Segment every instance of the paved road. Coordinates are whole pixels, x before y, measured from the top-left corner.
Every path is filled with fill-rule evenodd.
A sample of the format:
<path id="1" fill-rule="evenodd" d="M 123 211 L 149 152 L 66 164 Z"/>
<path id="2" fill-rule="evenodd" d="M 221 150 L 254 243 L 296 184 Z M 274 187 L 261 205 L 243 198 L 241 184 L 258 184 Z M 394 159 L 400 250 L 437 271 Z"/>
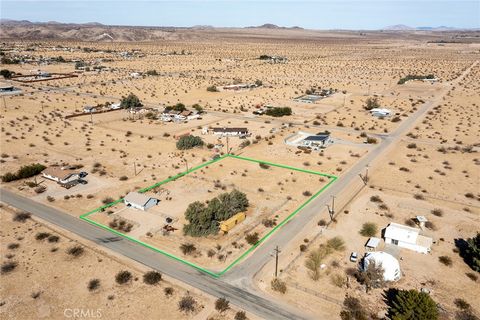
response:
<path id="1" fill-rule="evenodd" d="M 192 268 L 153 251 L 147 248 L 117 236 L 103 229 L 94 226 L 82 220 L 61 211 L 37 202 L 25 197 L 4 189 L 0 189 L 0 201 L 29 212 L 53 224 L 125 256 L 188 284 L 216 297 L 226 297 L 232 304 L 266 319 L 307 319 L 300 311 L 288 309 L 273 302 L 234 286 L 225 281 L 213 278 Z"/>
<path id="2" fill-rule="evenodd" d="M 349 186 L 354 179 L 359 179 L 358 174 L 363 172 L 367 165 L 371 165 L 387 153 L 415 123 L 424 116 L 427 111 L 438 104 L 446 93 L 449 87 L 461 80 L 476 63 L 463 72 L 461 76 L 447 85 L 445 91 L 433 101 L 428 101 L 401 123 L 393 133 L 382 136 L 381 142 L 363 158 L 344 174 L 327 190 L 308 205 L 293 219 L 277 232 L 254 252 L 248 259 L 235 267 L 221 279 L 214 279 L 189 267 L 127 240 L 114 236 L 109 232 L 89 224 L 68 214 L 0 188 L 0 200 L 13 206 L 38 216 L 45 220 L 106 247 L 116 252 L 182 281 L 216 297 L 225 297 L 235 305 L 266 319 L 300 319 L 307 318 L 299 311 L 293 310 L 287 310 L 285 306 L 281 307 L 273 301 L 256 295 L 252 282 L 253 276 L 271 259 L 270 254 L 276 245 L 286 246 L 293 236 L 299 234 L 325 206 L 329 202 L 331 195 L 338 195 Z"/>

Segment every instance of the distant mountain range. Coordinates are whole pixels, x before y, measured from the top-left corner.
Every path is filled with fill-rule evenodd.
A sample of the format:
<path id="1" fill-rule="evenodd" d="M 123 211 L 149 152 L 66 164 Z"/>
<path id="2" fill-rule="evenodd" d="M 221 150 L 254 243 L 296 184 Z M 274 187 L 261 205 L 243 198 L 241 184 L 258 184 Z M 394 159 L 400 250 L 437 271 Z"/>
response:
<path id="1" fill-rule="evenodd" d="M 133 26 L 105 25 L 96 22 L 82 23 L 63 23 L 54 21 L 44 22 L 33 22 L 26 20 L 20 20 L 0 19 L 0 39 L 34 40 L 51 39 L 64 40 L 114 42 L 131 41 L 188 40 L 209 37 L 234 37 L 240 34 L 246 34 L 276 37 L 290 37 L 294 39 L 301 37 L 316 37 L 323 32 L 359 33 L 354 30 L 305 30 L 299 26 L 285 27 L 270 23 L 242 28 L 218 28 L 208 25 L 198 25 L 190 27 Z M 443 26 L 437 27 L 411 27 L 404 25 L 396 25 L 382 28 L 380 32 L 370 31 L 368 32 L 382 34 L 382 31 L 394 32 L 400 36 L 408 32 L 425 31 L 421 34 L 428 33 L 430 37 L 441 37 L 441 31 L 468 31 Z"/>
<path id="2" fill-rule="evenodd" d="M 433 27 L 426 26 L 422 27 L 411 27 L 406 25 L 400 24 L 389 26 L 382 28 L 382 30 L 395 31 L 446 31 L 457 30 L 461 30 L 463 29 L 452 27 L 443 26 Z"/>

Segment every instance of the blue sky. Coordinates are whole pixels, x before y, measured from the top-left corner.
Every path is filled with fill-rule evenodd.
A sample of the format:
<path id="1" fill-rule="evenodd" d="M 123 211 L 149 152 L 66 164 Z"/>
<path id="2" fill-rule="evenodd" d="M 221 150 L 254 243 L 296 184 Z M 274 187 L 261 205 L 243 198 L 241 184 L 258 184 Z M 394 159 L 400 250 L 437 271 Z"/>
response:
<path id="1" fill-rule="evenodd" d="M 0 0 L 0 17 L 6 19 L 38 21 L 51 21 L 81 23 L 90 22 L 99 22 L 104 24 L 154 26 L 179 26 L 210 25 L 218 27 L 240 27 L 272 23 L 283 26 L 299 26 L 312 29 L 376 29 L 395 24 L 403 24 L 415 27 L 424 26 L 448 26 L 466 28 L 480 28 L 480 1 L 416 0 L 399 1 L 395 0 L 305 1 L 270 0 L 262 1 L 238 0 L 208 1 L 197 0 L 183 1 L 113 1 L 79 0 L 50 1 L 36 0 L 32 1 L 18 0 Z"/>

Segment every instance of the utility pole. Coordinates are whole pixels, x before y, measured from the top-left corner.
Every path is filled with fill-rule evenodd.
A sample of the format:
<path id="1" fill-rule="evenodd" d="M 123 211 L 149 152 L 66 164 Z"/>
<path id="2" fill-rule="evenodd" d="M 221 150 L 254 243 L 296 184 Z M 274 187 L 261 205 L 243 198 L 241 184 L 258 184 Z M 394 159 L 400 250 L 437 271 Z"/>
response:
<path id="1" fill-rule="evenodd" d="M 226 138 L 227 148 L 227 154 L 229 154 L 229 137 L 227 134 Z"/>
<path id="2" fill-rule="evenodd" d="M 136 162 L 134 162 L 134 175 L 136 176 L 137 175 L 136 166 Z"/>
<path id="3" fill-rule="evenodd" d="M 275 256 L 275 278 L 279 277 L 278 276 L 278 256 L 281 251 L 279 249 L 278 244 L 274 250 Z"/>
<path id="4" fill-rule="evenodd" d="M 366 171 L 365 176 L 362 176 L 360 173 L 359 175 L 362 180 L 366 186 L 368 182 L 369 177 L 368 179 L 368 175 L 369 165 L 366 166 Z"/>
<path id="5" fill-rule="evenodd" d="M 334 209 L 335 201 L 335 196 L 332 195 L 332 203 L 331 208 L 327 203 L 327 207 L 330 217 L 330 218 L 333 222 L 333 218 L 335 213 L 335 207 Z"/>
<path id="6" fill-rule="evenodd" d="M 185 161 L 186 168 L 186 172 L 188 172 L 189 168 L 188 167 L 188 163 L 186 158 L 183 158 L 184 163 Z"/>
<path id="7" fill-rule="evenodd" d="M 6 113 L 7 109 L 7 106 L 5 96 L 3 96 L 3 100 L 5 111 Z"/>

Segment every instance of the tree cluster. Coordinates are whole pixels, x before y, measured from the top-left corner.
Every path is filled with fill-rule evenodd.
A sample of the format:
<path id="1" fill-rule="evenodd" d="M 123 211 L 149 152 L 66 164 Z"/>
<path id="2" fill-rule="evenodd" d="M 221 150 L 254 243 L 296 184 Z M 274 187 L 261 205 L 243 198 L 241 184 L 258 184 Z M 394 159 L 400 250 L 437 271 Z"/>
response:
<path id="1" fill-rule="evenodd" d="M 380 106 L 380 102 L 379 104 L 378 98 L 374 97 L 376 98 L 368 98 L 366 101 L 366 105 L 365 103 L 364 109 L 369 111 L 375 108 L 379 108 Z"/>
<path id="2" fill-rule="evenodd" d="M 398 84 L 403 84 L 408 81 L 411 80 L 418 80 L 429 79 L 433 79 L 436 77 L 432 74 L 430 74 L 425 76 L 419 75 L 408 75 L 400 79 L 397 83 Z"/>
<path id="3" fill-rule="evenodd" d="M 120 107 L 126 109 L 134 108 L 138 108 L 142 106 L 142 104 L 139 99 L 135 94 L 131 93 L 126 97 L 125 97 L 121 100 L 121 104 Z"/>
<path id="4" fill-rule="evenodd" d="M 46 167 L 44 165 L 36 163 L 37 164 L 34 164 L 23 166 L 15 173 L 8 172 L 4 174 L 1 178 L 3 183 L 4 182 L 8 182 L 22 179 L 29 178 L 38 174 L 43 171 Z"/>
<path id="5" fill-rule="evenodd" d="M 288 116 L 292 114 L 292 111 L 290 107 L 276 107 L 268 109 L 267 108 L 266 115 L 277 117 Z"/>
<path id="6" fill-rule="evenodd" d="M 203 146 L 204 142 L 200 137 L 196 136 L 188 135 L 190 136 L 184 136 L 179 139 L 176 144 L 177 149 L 182 150 L 190 149 L 199 146 Z"/>
<path id="7" fill-rule="evenodd" d="M 245 194 L 237 190 L 234 190 L 229 193 L 224 193 L 210 200 L 207 205 L 198 201 L 191 203 L 188 207 L 185 213 L 185 218 L 190 222 L 183 227 L 184 234 L 197 237 L 200 236 L 205 236 L 218 233 L 219 229 L 219 222 L 227 219 L 238 213 L 246 210 L 249 205 L 248 199 Z"/>

